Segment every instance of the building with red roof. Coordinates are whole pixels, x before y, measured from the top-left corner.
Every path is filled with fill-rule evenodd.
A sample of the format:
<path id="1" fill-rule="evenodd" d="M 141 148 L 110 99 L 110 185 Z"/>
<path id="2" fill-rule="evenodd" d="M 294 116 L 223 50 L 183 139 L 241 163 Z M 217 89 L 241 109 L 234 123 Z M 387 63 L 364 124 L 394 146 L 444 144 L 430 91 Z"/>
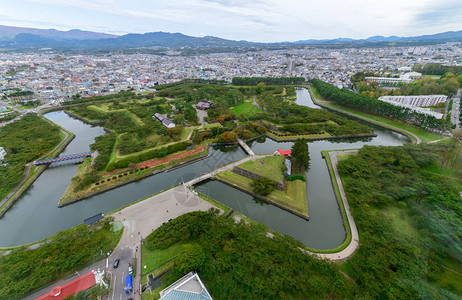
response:
<path id="1" fill-rule="evenodd" d="M 95 275 L 92 270 L 90 272 L 71 281 L 62 286 L 57 286 L 50 292 L 40 297 L 36 298 L 36 300 L 56 300 L 63 299 L 69 296 L 76 294 L 89 288 L 96 284 L 96 280 Z"/>
<path id="2" fill-rule="evenodd" d="M 292 157 L 291 154 L 292 151 L 290 150 L 281 150 L 277 149 L 277 153 L 276 154 L 278 155 L 287 156 L 291 158 Z"/>

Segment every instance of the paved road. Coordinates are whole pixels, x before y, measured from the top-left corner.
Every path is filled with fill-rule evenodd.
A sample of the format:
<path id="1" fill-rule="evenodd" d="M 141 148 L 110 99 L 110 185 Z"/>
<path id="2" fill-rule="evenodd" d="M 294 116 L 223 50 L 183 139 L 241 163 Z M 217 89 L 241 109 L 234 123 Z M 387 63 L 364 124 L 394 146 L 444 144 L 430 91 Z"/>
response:
<path id="1" fill-rule="evenodd" d="M 132 297 L 136 299 L 141 299 L 139 292 L 140 287 L 139 285 L 142 267 L 140 260 L 141 255 L 140 248 L 140 241 L 164 223 L 186 213 L 199 210 L 204 211 L 216 207 L 197 196 L 184 185 L 181 185 L 176 187 L 125 208 L 118 212 L 114 213 L 115 221 L 121 221 L 124 225 L 124 231 L 120 241 L 110 258 L 111 265 L 118 257 L 120 260 L 120 266 L 113 274 L 117 277 L 109 299 L 114 300 L 126 299 L 128 297 L 124 290 L 125 283 L 125 279 L 127 275 L 129 263 L 133 264 L 133 259 L 137 251 L 137 266 L 136 270 L 137 274 L 134 284 Z"/>
<path id="2" fill-rule="evenodd" d="M 346 260 L 352 256 L 359 247 L 359 233 L 356 226 L 354 219 L 350 211 L 349 204 L 346 197 L 341 179 L 337 168 L 338 162 L 337 155 L 346 154 L 352 154 L 357 153 L 358 150 L 346 150 L 344 151 L 335 151 L 329 152 L 329 156 L 331 160 L 335 176 L 338 186 L 341 197 L 345 210 L 347 218 L 349 223 L 352 236 L 351 241 L 347 247 L 341 251 L 336 253 L 325 254 L 311 253 L 321 258 L 328 259 L 334 261 L 342 261 Z"/>
<path id="3" fill-rule="evenodd" d="M 456 95 L 454 96 L 453 101 L 453 105 L 451 115 L 451 122 L 456 125 L 456 129 L 462 128 L 461 127 L 459 116 L 460 116 L 461 95 L 462 89 L 459 89 Z"/>
<path id="4" fill-rule="evenodd" d="M 124 289 L 126 285 L 126 278 L 129 273 L 129 265 L 133 267 L 134 259 L 135 255 L 136 247 L 125 246 L 114 251 L 109 258 L 108 269 L 112 274 L 111 287 L 109 299 L 116 300 L 126 299 L 131 296 L 128 295 Z M 120 259 L 118 268 L 114 269 L 114 262 L 116 259 Z M 129 294 L 133 296 L 135 294 L 131 293 Z"/>
<path id="5" fill-rule="evenodd" d="M 206 110 L 202 110 L 197 108 L 195 108 L 197 116 L 201 125 L 207 125 L 206 119 L 208 116 L 208 114 Z"/>

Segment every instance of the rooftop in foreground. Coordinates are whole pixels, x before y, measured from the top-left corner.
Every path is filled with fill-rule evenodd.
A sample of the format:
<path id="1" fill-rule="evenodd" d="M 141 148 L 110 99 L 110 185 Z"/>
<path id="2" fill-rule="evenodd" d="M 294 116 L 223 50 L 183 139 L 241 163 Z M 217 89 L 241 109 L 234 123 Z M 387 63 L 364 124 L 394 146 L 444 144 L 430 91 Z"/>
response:
<path id="1" fill-rule="evenodd" d="M 190 272 L 168 287 L 160 292 L 161 299 L 168 300 L 212 300 L 212 298 L 203 284 L 196 272 Z"/>

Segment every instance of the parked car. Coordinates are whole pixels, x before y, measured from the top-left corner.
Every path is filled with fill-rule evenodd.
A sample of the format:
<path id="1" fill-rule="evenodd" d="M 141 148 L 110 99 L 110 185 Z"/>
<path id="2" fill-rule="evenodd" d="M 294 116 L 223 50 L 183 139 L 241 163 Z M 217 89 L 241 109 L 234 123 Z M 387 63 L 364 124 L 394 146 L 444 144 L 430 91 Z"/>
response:
<path id="1" fill-rule="evenodd" d="M 120 259 L 116 259 L 113 266 L 115 270 L 117 268 L 118 268 L 120 261 Z"/>

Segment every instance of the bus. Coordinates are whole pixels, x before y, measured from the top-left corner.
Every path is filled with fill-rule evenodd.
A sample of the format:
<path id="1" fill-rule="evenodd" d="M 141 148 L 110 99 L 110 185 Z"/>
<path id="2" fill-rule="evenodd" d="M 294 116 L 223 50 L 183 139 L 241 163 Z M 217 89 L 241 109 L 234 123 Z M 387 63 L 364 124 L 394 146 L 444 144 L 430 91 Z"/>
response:
<path id="1" fill-rule="evenodd" d="M 128 275 L 126 278 L 126 284 L 125 288 L 126 294 L 130 294 L 132 291 L 132 275 Z"/>

